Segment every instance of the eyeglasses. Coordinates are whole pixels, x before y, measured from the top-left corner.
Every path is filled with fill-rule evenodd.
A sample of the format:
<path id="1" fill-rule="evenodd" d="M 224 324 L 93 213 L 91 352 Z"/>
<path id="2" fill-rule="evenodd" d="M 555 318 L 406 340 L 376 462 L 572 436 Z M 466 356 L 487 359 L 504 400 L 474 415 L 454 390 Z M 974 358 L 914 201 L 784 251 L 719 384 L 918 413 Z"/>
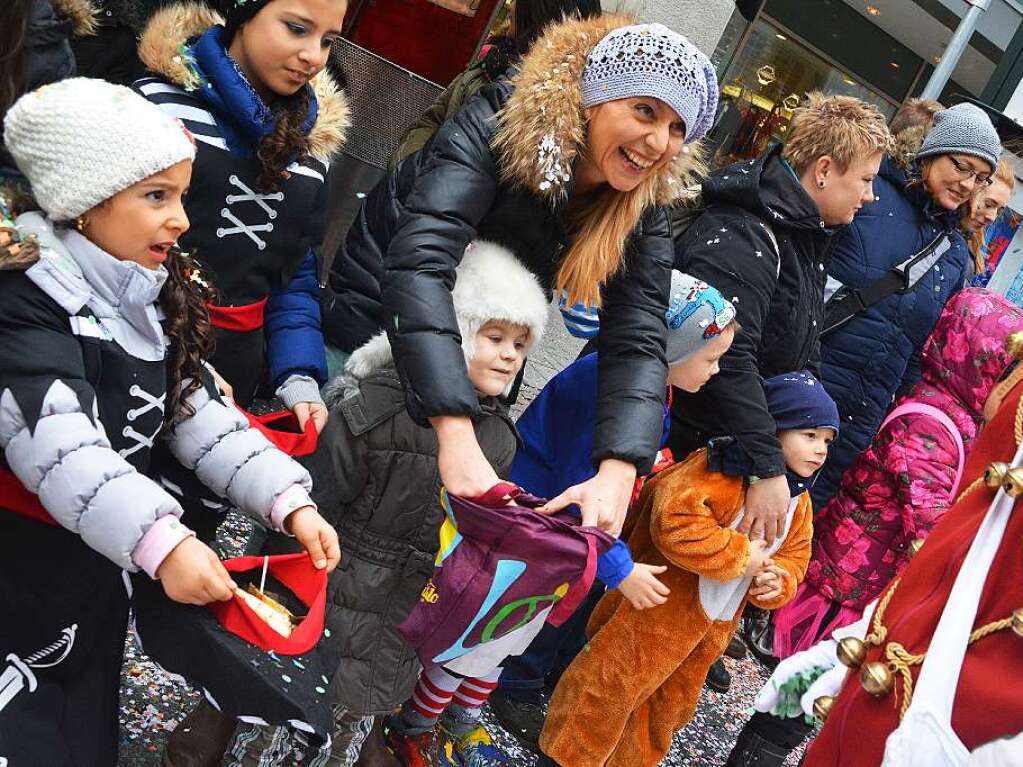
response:
<path id="1" fill-rule="evenodd" d="M 962 180 L 975 179 L 977 184 L 984 186 L 990 186 L 993 182 L 993 178 L 991 174 L 976 171 L 971 165 L 952 156 L 948 155 L 949 160 L 957 172 L 962 176 Z"/>

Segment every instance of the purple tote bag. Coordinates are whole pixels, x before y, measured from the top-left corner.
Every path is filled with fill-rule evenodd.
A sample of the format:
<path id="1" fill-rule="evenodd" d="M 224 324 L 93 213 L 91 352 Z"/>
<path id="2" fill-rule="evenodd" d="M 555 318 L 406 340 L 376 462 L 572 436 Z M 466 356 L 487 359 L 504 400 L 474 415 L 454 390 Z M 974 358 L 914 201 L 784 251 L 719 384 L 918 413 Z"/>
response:
<path id="1" fill-rule="evenodd" d="M 500 483 L 479 499 L 469 500 L 441 491 L 440 502 L 447 516 L 440 532 L 441 543 L 433 576 L 422 592 L 419 602 L 398 628 L 427 669 L 438 664 L 467 676 L 483 675 L 497 666 L 505 657 L 521 653 L 546 621 L 559 626 L 574 612 L 588 592 L 595 578 L 597 559 L 615 543 L 613 537 L 595 528 L 579 526 L 571 514 L 544 515 L 532 510 L 545 502 L 508 483 Z"/>

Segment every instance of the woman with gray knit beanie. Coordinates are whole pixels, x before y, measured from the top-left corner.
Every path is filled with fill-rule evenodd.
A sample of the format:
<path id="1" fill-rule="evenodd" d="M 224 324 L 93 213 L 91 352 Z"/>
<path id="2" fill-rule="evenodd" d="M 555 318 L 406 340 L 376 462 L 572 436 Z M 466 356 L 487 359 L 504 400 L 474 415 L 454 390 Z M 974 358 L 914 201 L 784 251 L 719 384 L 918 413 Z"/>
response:
<path id="1" fill-rule="evenodd" d="M 912 270 L 908 290 L 887 296 L 822 338 L 822 379 L 828 391 L 838 404 L 843 424 L 842 433 L 832 448 L 831 457 L 813 489 L 814 506 L 821 509 L 836 489 L 843 472 L 871 440 L 896 394 L 919 380 L 919 353 L 946 302 L 962 286 L 969 255 L 967 244 L 957 228 L 960 207 L 968 205 L 976 190 L 991 183 L 1001 152 L 1000 139 L 986 114 L 975 105 L 964 103 L 937 113 L 934 124 L 908 170 L 886 157 L 875 185 L 876 201 L 864 207 L 836 243 L 829 269 L 829 289 L 864 289 L 945 234 L 934 256 Z"/>
<path id="2" fill-rule="evenodd" d="M 839 408 L 842 429 L 811 492 L 816 510 L 822 508 L 835 492 L 845 470 L 870 443 L 896 395 L 920 379 L 919 354 L 947 300 L 961 288 L 969 257 L 967 245 L 957 226 L 962 206 L 968 205 L 978 187 L 989 185 L 1001 152 L 1000 140 L 985 112 L 970 104 L 961 104 L 936 114 L 934 123 L 907 169 L 903 158 L 884 157 L 875 186 L 875 201 L 864 206 L 836 241 L 828 271 L 828 291 L 860 291 L 868 306 L 832 331 L 821 337 L 822 381 Z M 800 718 L 781 718 L 768 713 L 756 713 L 745 725 L 725 767 L 754 764 L 779 767 L 813 729 Z M 878 280 L 932 244 L 937 246 L 907 274 L 907 289 L 871 303 L 870 295 Z M 846 580 L 840 571 L 827 575 L 837 585 Z"/>
<path id="3" fill-rule="evenodd" d="M 665 375 L 665 322 L 673 249 L 664 205 L 677 199 L 700 164 L 692 145 L 708 131 L 719 98 L 716 77 L 707 57 L 682 36 L 659 24 L 641 25 L 619 14 L 551 25 L 523 59 L 515 76 L 487 85 L 419 151 L 402 161 L 370 194 L 350 231 L 334 272 L 341 278 L 333 308 L 324 314 L 324 336 L 345 352 L 357 348 L 381 328 L 387 329 L 412 415 L 438 432 L 440 474 L 450 492 L 472 498 L 483 494 L 499 480 L 479 449 L 471 424 L 479 401 L 468 380 L 451 303 L 455 269 L 468 242 L 479 236 L 511 249 L 549 290 L 565 291 L 570 302 L 601 306 L 599 401 L 593 460 L 598 475 L 549 504 L 549 510 L 579 503 L 585 523 L 619 533 L 635 476 L 648 472 L 661 440 Z"/>

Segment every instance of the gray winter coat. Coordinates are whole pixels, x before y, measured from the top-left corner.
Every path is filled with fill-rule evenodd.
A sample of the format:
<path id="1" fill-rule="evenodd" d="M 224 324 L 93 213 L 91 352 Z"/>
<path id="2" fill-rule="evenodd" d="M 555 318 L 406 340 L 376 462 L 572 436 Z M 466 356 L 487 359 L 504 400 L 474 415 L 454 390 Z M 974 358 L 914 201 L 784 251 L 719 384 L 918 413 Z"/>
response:
<path id="1" fill-rule="evenodd" d="M 330 577 L 326 625 L 341 642 L 343 657 L 330 689 L 335 701 L 357 714 L 387 714 L 411 695 L 420 667 L 413 650 L 406 645 L 396 628 L 414 606 L 432 571 L 439 546 L 438 535 L 443 517 L 439 502 L 441 483 L 437 461 L 437 442 L 433 428 L 418 426 L 407 413 L 403 388 L 393 366 L 370 370 L 363 378 L 345 378 L 316 453 L 304 461 L 314 478 L 314 497 L 323 515 L 336 527 L 342 542 L 342 561 Z M 478 443 L 500 477 L 506 477 L 518 445 L 514 424 L 498 400 L 485 398 L 474 421 Z"/>

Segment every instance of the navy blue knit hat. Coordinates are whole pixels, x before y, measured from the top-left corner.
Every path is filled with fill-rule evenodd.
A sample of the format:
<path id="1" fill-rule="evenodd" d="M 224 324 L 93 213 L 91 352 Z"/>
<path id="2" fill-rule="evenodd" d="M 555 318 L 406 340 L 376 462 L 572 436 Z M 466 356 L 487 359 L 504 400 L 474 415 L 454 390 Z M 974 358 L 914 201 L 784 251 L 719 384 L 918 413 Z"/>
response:
<path id="1" fill-rule="evenodd" d="M 764 386 L 768 410 L 774 419 L 778 430 L 806 428 L 832 428 L 838 434 L 840 420 L 836 404 L 822 385 L 811 373 L 804 371 L 785 373 L 766 380 Z"/>

